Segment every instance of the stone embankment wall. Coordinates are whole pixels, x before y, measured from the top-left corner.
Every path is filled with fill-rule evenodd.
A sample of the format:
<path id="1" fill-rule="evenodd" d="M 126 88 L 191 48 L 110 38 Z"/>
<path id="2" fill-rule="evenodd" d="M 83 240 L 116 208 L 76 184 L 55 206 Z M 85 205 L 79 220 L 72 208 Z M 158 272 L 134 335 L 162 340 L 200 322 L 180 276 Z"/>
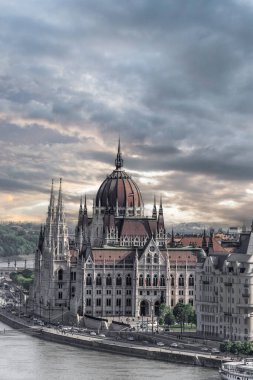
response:
<path id="1" fill-rule="evenodd" d="M 100 351 L 143 358 L 143 359 L 156 360 L 181 364 L 191 365 L 195 365 L 212 368 L 219 368 L 221 364 L 221 359 L 202 355 L 192 354 L 183 354 L 185 353 L 167 351 L 162 348 L 137 346 L 133 344 L 127 344 L 121 345 L 120 342 L 101 340 L 91 337 L 83 337 L 73 336 L 70 334 L 60 334 L 48 329 L 35 329 L 16 320 L 14 320 L 5 315 L 0 313 L 0 320 L 13 328 L 19 329 L 28 334 L 33 335 L 39 338 L 53 342 L 75 346 L 81 348 L 90 349 Z"/>

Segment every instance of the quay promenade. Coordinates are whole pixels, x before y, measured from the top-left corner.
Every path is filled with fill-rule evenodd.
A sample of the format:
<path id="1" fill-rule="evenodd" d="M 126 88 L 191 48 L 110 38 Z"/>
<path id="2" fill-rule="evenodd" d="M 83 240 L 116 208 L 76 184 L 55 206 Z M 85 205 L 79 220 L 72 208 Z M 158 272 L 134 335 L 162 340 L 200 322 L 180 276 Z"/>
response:
<path id="1" fill-rule="evenodd" d="M 0 312 L 0 321 L 18 330 L 41 339 L 62 344 L 75 346 L 81 348 L 94 350 L 137 357 L 146 359 L 177 363 L 180 364 L 200 366 L 212 368 L 219 368 L 223 357 L 214 357 L 209 354 L 190 352 L 174 349 L 171 347 L 163 346 L 161 347 L 150 343 L 146 341 L 139 341 L 135 339 L 135 332 L 130 332 L 125 341 L 119 341 L 110 336 L 103 336 L 105 337 L 80 334 L 73 331 L 60 331 L 60 329 L 43 327 L 33 326 L 17 316 L 9 315 L 6 311 L 2 310 Z"/>

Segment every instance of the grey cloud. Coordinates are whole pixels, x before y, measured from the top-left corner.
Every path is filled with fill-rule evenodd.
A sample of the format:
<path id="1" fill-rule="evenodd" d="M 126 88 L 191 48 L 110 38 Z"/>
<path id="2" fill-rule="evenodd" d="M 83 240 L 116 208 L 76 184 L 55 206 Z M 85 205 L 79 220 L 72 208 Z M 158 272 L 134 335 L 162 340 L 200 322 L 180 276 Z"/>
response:
<path id="1" fill-rule="evenodd" d="M 46 0 L 40 3 L 26 2 L 21 9 L 18 1 L 10 3 L 6 0 L 1 3 L 0 47 L 2 52 L 0 85 L 1 139 L 1 176 L 4 180 L 2 189 L 14 191 L 33 183 L 35 192 L 48 186 L 49 178 L 63 176 L 68 184 L 73 183 L 73 188 L 93 188 L 101 182 L 106 174 L 102 166 L 113 170 L 118 134 L 121 136 L 124 163 L 127 170 L 140 172 L 137 177 L 144 171 L 175 173 L 164 178 L 157 177 L 156 186 L 143 186 L 145 199 L 151 199 L 153 191 L 160 193 L 166 189 L 176 195 L 165 201 L 169 207 L 171 200 L 183 210 L 190 211 L 203 218 L 209 216 L 241 220 L 244 213 L 248 217 L 250 212 L 243 197 L 245 186 L 252 184 L 252 129 L 251 125 L 253 80 L 251 64 L 252 59 L 253 7 L 245 2 L 224 0 L 158 1 L 131 0 L 127 2 L 80 0 Z M 230 187 L 237 191 L 231 191 L 233 199 L 237 201 L 241 208 L 218 207 L 217 202 L 229 196 Z M 6 182 L 9 175 L 15 182 Z M 79 198 L 74 191 L 73 200 Z M 23 129 L 18 124 L 18 120 L 22 121 Z M 222 186 L 229 189 L 222 192 Z"/>
<path id="2" fill-rule="evenodd" d="M 0 123 L 0 128 L 1 134 L 0 139 L 2 142 L 9 143 L 17 145 L 24 145 L 53 144 L 69 144 L 80 141 L 79 139 L 73 136 L 65 136 L 54 130 L 37 125 L 30 125 L 21 128 L 17 125 L 11 124 Z"/>

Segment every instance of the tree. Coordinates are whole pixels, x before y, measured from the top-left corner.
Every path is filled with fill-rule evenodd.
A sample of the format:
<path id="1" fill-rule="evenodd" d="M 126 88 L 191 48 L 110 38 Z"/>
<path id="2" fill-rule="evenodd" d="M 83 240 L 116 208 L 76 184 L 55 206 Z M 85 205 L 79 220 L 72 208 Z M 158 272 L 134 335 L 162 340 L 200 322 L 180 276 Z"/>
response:
<path id="1" fill-rule="evenodd" d="M 173 325 L 175 322 L 175 317 L 172 311 L 170 309 L 170 312 L 165 315 L 164 320 L 164 324 L 168 325 L 169 326 Z"/>
<path id="2" fill-rule="evenodd" d="M 191 319 L 191 315 L 192 317 L 194 313 L 192 305 L 189 304 L 177 303 L 174 308 L 173 311 L 174 317 L 175 315 L 176 320 L 180 325 L 181 329 L 181 333 L 183 332 L 185 323 L 188 323 Z"/>
<path id="3" fill-rule="evenodd" d="M 168 314 L 172 313 L 171 308 L 164 303 L 162 303 L 161 305 L 160 303 L 159 312 L 159 324 L 162 325 L 165 323 L 165 316 Z"/>

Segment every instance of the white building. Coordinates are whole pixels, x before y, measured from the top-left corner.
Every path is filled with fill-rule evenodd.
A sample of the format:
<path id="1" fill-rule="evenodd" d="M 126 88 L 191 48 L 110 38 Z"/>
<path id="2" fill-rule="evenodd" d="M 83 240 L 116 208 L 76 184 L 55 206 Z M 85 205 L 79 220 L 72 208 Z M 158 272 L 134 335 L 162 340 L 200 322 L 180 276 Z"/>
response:
<path id="1" fill-rule="evenodd" d="M 197 331 L 206 336 L 215 336 L 226 339 L 235 340 L 253 340 L 253 295 L 252 291 L 253 281 L 253 232 L 241 233 L 239 245 L 236 252 L 228 254 L 211 254 L 198 262 L 196 270 L 196 301 L 197 323 Z"/>

